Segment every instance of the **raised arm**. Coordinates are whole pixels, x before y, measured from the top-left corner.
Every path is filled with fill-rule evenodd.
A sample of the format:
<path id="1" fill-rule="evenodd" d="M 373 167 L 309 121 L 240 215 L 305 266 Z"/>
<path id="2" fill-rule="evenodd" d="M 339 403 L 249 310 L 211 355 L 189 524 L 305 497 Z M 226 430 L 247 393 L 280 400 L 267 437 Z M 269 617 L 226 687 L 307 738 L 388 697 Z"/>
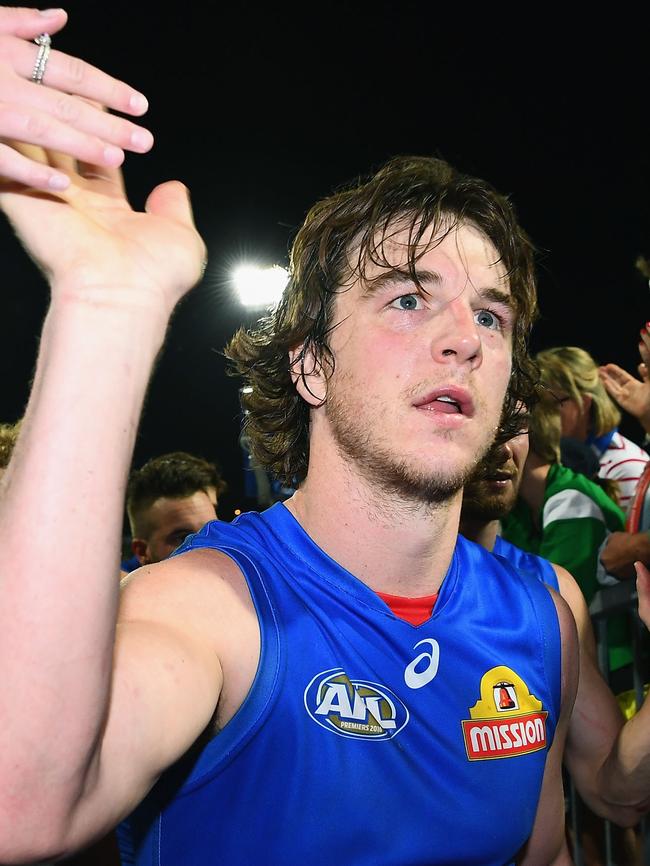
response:
<path id="1" fill-rule="evenodd" d="M 128 635 L 118 646 L 115 664 L 121 675 L 113 682 L 113 662 L 118 594 L 116 576 L 125 483 L 145 389 L 172 310 L 179 298 L 199 279 L 206 250 L 194 227 L 186 189 L 176 181 L 157 187 L 148 198 L 145 213 L 135 213 L 127 203 L 116 169 L 77 167 L 72 160 L 30 149 L 31 158 L 64 166 L 73 183 L 56 198 L 7 184 L 0 188 L 0 203 L 27 249 L 51 282 L 51 303 L 43 329 L 34 384 L 12 461 L 3 479 L 0 500 L 0 672 L 4 699 L 0 707 L 0 863 L 21 863 L 52 857 L 78 841 L 80 804 L 93 801 L 93 791 L 104 791 L 109 756 L 121 753 L 133 757 L 129 745 L 140 702 L 159 700 L 163 712 L 179 692 L 197 700 L 180 733 L 175 731 L 176 716 L 162 717 L 157 729 L 139 731 L 140 738 L 159 735 L 163 723 L 174 729 L 140 771 L 134 770 L 142 789 L 153 782 L 162 762 L 172 760 L 207 723 L 218 695 L 220 671 L 214 653 L 200 644 L 200 630 L 189 636 L 161 615 L 122 630 Z M 106 828 L 98 825 L 85 831 L 91 836 Z M 120 806 L 111 805 L 107 813 L 119 816 Z M 102 805 L 97 800 L 92 815 L 101 815 Z M 156 716 L 148 707 L 146 720 Z"/>
<path id="2" fill-rule="evenodd" d="M 600 379 L 610 396 L 626 411 L 637 419 L 646 432 L 650 432 L 650 381 L 646 364 L 639 364 L 640 379 L 636 378 L 616 364 L 610 363 L 599 368 Z"/>

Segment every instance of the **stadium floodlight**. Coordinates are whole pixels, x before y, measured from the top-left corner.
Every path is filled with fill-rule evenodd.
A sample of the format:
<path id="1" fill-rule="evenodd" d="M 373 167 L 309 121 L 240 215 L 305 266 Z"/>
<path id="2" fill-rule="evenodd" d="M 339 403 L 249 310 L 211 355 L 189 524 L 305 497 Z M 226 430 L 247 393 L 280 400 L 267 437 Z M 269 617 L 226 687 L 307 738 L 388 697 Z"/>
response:
<path id="1" fill-rule="evenodd" d="M 244 306 L 254 308 L 268 308 L 279 302 L 289 277 L 287 269 L 276 265 L 269 267 L 262 267 L 254 265 L 243 265 L 235 269 L 232 276 L 233 282 L 240 301 Z"/>

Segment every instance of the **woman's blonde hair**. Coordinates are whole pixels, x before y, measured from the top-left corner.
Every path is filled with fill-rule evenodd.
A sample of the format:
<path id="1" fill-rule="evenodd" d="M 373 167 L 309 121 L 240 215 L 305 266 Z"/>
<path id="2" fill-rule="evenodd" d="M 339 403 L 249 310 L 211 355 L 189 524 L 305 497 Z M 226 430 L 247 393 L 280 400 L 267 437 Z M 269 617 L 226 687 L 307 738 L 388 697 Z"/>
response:
<path id="1" fill-rule="evenodd" d="M 599 377 L 597 363 L 587 351 L 579 347 L 567 346 L 547 349 L 539 352 L 535 358 L 540 370 L 542 383 L 553 392 L 563 391 L 582 407 L 585 394 L 591 397 L 590 422 L 589 432 L 598 438 L 620 424 L 621 414 L 617 407 L 607 393 Z"/>
<path id="2" fill-rule="evenodd" d="M 533 408 L 529 417 L 528 429 L 530 448 L 538 457 L 550 464 L 560 463 L 561 421 L 558 402 L 549 395 L 545 395 Z"/>

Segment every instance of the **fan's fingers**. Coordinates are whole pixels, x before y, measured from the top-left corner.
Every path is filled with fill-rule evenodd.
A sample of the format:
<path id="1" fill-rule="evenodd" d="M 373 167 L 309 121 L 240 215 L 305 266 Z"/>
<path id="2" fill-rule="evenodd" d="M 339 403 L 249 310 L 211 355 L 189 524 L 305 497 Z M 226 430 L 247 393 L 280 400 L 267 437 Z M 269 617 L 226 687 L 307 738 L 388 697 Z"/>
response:
<path id="1" fill-rule="evenodd" d="M 42 10 L 19 7 L 0 7 L 0 34 L 11 35 L 25 39 L 33 39 L 43 32 L 53 34 L 62 29 L 67 21 L 67 14 L 62 8 Z"/>
<path id="2" fill-rule="evenodd" d="M 99 138 L 79 131 L 44 112 L 10 104 L 0 103 L 0 132 L 3 138 L 20 141 L 67 153 L 76 158 L 90 163 L 120 165 L 125 157 L 122 149 L 111 144 L 107 144 Z"/>
<path id="3" fill-rule="evenodd" d="M 147 152 L 153 144 L 153 137 L 148 130 L 128 120 L 109 113 L 98 102 L 81 97 L 66 94 L 48 87 L 25 81 L 15 75 L 8 78 L 0 74 L 0 105 L 9 106 L 14 105 L 19 106 L 23 112 L 33 112 L 51 117 L 55 120 L 80 132 L 127 150 L 138 152 Z"/>
<path id="4" fill-rule="evenodd" d="M 70 180 L 68 176 L 53 169 L 48 165 L 30 158 L 26 153 L 22 153 L 17 149 L 6 144 L 0 143 L 0 178 L 14 181 L 35 189 L 57 191 L 61 191 L 69 186 Z"/>
<path id="5" fill-rule="evenodd" d="M 51 48 L 46 64 L 41 85 L 66 93 L 86 97 L 123 113 L 139 116 L 147 112 L 148 104 L 146 97 L 137 90 L 88 63 L 80 59 Z M 0 37 L 0 63 L 4 63 L 22 78 L 31 81 L 38 54 L 38 46 L 32 42 L 4 35 Z"/>

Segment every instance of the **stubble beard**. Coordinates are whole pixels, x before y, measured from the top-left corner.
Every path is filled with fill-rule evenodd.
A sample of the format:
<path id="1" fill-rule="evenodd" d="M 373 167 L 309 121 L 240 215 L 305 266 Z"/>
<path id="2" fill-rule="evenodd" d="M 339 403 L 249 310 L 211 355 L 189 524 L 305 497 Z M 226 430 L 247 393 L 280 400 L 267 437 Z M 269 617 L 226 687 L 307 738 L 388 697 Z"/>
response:
<path id="1" fill-rule="evenodd" d="M 466 466 L 447 472 L 432 470 L 428 472 L 417 469 L 406 460 L 400 460 L 381 443 L 375 432 L 381 426 L 381 419 L 375 418 L 369 424 L 369 419 L 355 412 L 349 401 L 341 400 L 331 388 L 325 406 L 325 413 L 341 456 L 354 464 L 354 468 L 371 488 L 388 496 L 395 497 L 415 505 L 440 506 L 452 499 L 468 482 L 490 446 L 494 437 L 487 437 L 478 452 L 472 455 Z M 450 431 L 431 447 L 444 448 L 444 438 L 451 439 L 454 434 Z"/>
<path id="2" fill-rule="evenodd" d="M 470 481 L 464 491 L 461 519 L 468 518 L 487 523 L 493 520 L 501 520 L 508 516 L 513 509 L 516 502 L 516 496 L 502 496 L 485 492 L 480 482 L 474 482 Z"/>

